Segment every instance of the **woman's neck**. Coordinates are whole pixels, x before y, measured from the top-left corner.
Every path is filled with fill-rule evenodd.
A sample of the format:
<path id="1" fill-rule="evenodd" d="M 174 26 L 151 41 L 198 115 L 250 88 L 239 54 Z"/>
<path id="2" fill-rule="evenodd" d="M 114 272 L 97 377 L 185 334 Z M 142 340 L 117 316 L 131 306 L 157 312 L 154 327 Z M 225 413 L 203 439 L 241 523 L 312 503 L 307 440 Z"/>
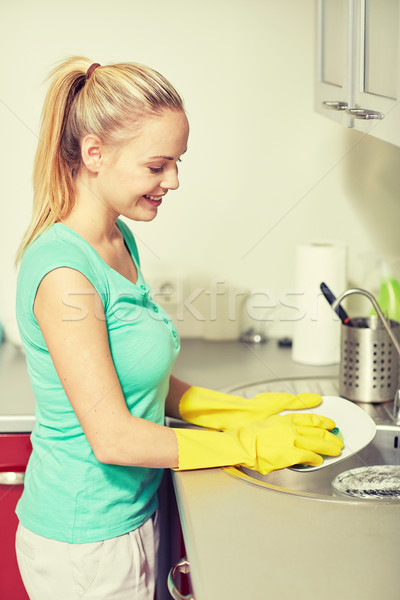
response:
<path id="1" fill-rule="evenodd" d="M 83 176 L 78 178 L 76 188 L 76 195 L 74 205 L 68 216 L 59 221 L 73 229 L 94 246 L 101 244 L 112 243 L 119 234 L 119 230 L 116 226 L 116 221 L 119 215 L 114 212 L 101 198 L 92 188 L 89 181 Z"/>

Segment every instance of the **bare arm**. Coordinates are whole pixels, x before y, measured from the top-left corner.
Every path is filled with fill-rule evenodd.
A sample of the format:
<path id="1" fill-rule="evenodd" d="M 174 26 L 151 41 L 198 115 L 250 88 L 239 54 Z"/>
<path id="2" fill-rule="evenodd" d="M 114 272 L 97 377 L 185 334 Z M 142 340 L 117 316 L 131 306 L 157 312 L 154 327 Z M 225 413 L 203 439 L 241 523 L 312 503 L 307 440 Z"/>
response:
<path id="1" fill-rule="evenodd" d="M 176 468 L 178 464 L 178 448 L 176 436 L 172 429 L 133 416 L 128 410 L 112 360 L 102 304 L 96 290 L 80 272 L 67 268 L 59 268 L 47 274 L 39 286 L 34 305 L 34 312 L 61 382 L 93 451 L 100 462 L 112 464 L 143 466 L 158 468 Z M 79 298 L 80 312 L 77 316 L 77 309 L 64 302 L 67 290 L 74 293 L 74 299 Z"/>
<path id="2" fill-rule="evenodd" d="M 168 416 L 176 418 L 181 419 L 181 416 L 179 412 L 179 403 L 182 396 L 191 386 L 188 384 L 171 375 L 170 379 L 169 392 L 167 397 L 165 407 L 167 417 Z"/>

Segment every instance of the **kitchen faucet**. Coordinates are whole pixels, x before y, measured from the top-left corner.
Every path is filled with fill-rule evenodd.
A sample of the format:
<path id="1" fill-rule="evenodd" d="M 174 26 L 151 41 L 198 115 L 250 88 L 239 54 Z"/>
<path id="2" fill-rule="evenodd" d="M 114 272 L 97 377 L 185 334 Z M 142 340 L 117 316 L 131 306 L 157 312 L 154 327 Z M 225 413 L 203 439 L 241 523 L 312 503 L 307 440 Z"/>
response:
<path id="1" fill-rule="evenodd" d="M 344 292 L 339 296 L 335 300 L 332 304 L 332 309 L 336 312 L 342 300 L 346 297 L 355 294 L 360 294 L 368 298 L 372 304 L 377 314 L 379 319 L 384 327 L 397 353 L 398 361 L 398 377 L 397 390 L 394 397 L 392 418 L 397 425 L 400 425 L 400 344 L 396 337 L 393 333 L 389 324 L 378 304 L 374 296 L 369 292 L 365 290 L 357 288 L 353 288 Z M 347 326 L 346 324 L 341 326 Z"/>

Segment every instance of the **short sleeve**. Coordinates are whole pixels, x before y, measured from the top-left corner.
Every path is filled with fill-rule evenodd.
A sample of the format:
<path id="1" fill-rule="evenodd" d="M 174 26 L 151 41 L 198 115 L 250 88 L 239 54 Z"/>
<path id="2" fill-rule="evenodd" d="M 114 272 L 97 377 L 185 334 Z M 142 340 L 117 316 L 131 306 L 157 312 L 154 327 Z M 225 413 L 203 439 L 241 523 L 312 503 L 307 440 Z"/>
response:
<path id="1" fill-rule="evenodd" d="M 34 302 L 38 288 L 43 278 L 54 269 L 65 267 L 77 270 L 84 275 L 97 291 L 106 309 L 108 294 L 107 280 L 102 269 L 86 249 L 70 240 L 60 239 L 49 239 L 46 243 L 32 244 L 32 247 L 28 248 L 23 258 L 18 276 L 17 283 L 16 314 L 21 336 L 25 341 L 31 337 L 30 332 L 33 328 L 38 332 L 38 326 L 33 310 Z"/>

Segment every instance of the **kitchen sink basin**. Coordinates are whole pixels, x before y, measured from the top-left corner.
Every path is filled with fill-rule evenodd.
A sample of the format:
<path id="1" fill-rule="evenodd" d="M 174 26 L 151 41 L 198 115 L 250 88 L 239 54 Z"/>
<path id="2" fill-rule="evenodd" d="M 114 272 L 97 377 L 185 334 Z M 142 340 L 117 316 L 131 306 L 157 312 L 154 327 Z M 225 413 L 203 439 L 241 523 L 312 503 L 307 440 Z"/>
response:
<path id="1" fill-rule="evenodd" d="M 253 485 L 262 486 L 274 491 L 306 497 L 342 502 L 360 501 L 360 493 L 349 494 L 349 489 L 346 494 L 336 483 L 344 474 L 356 469 L 361 478 L 366 471 L 365 467 L 374 467 L 379 465 L 392 466 L 395 473 L 398 489 L 392 489 L 390 494 L 384 495 L 378 490 L 370 489 L 368 495 L 361 496 L 363 502 L 370 502 L 374 501 L 396 503 L 400 503 L 400 427 L 390 422 L 389 411 L 385 411 L 383 405 L 365 405 L 366 411 L 376 411 L 377 428 L 375 437 L 364 449 L 352 456 L 317 470 L 306 470 L 299 471 L 288 468 L 276 471 L 266 475 L 262 475 L 255 471 L 242 467 L 228 467 L 224 470 L 231 475 Z M 232 393 L 241 395 L 250 399 L 257 393 L 271 391 L 286 391 L 288 387 L 295 393 L 302 391 L 314 391 L 323 395 L 335 393 L 336 380 L 322 378 L 317 380 L 295 380 L 263 382 L 228 390 Z M 373 469 L 369 469 L 367 475 L 372 471 L 383 471 L 377 467 Z"/>

